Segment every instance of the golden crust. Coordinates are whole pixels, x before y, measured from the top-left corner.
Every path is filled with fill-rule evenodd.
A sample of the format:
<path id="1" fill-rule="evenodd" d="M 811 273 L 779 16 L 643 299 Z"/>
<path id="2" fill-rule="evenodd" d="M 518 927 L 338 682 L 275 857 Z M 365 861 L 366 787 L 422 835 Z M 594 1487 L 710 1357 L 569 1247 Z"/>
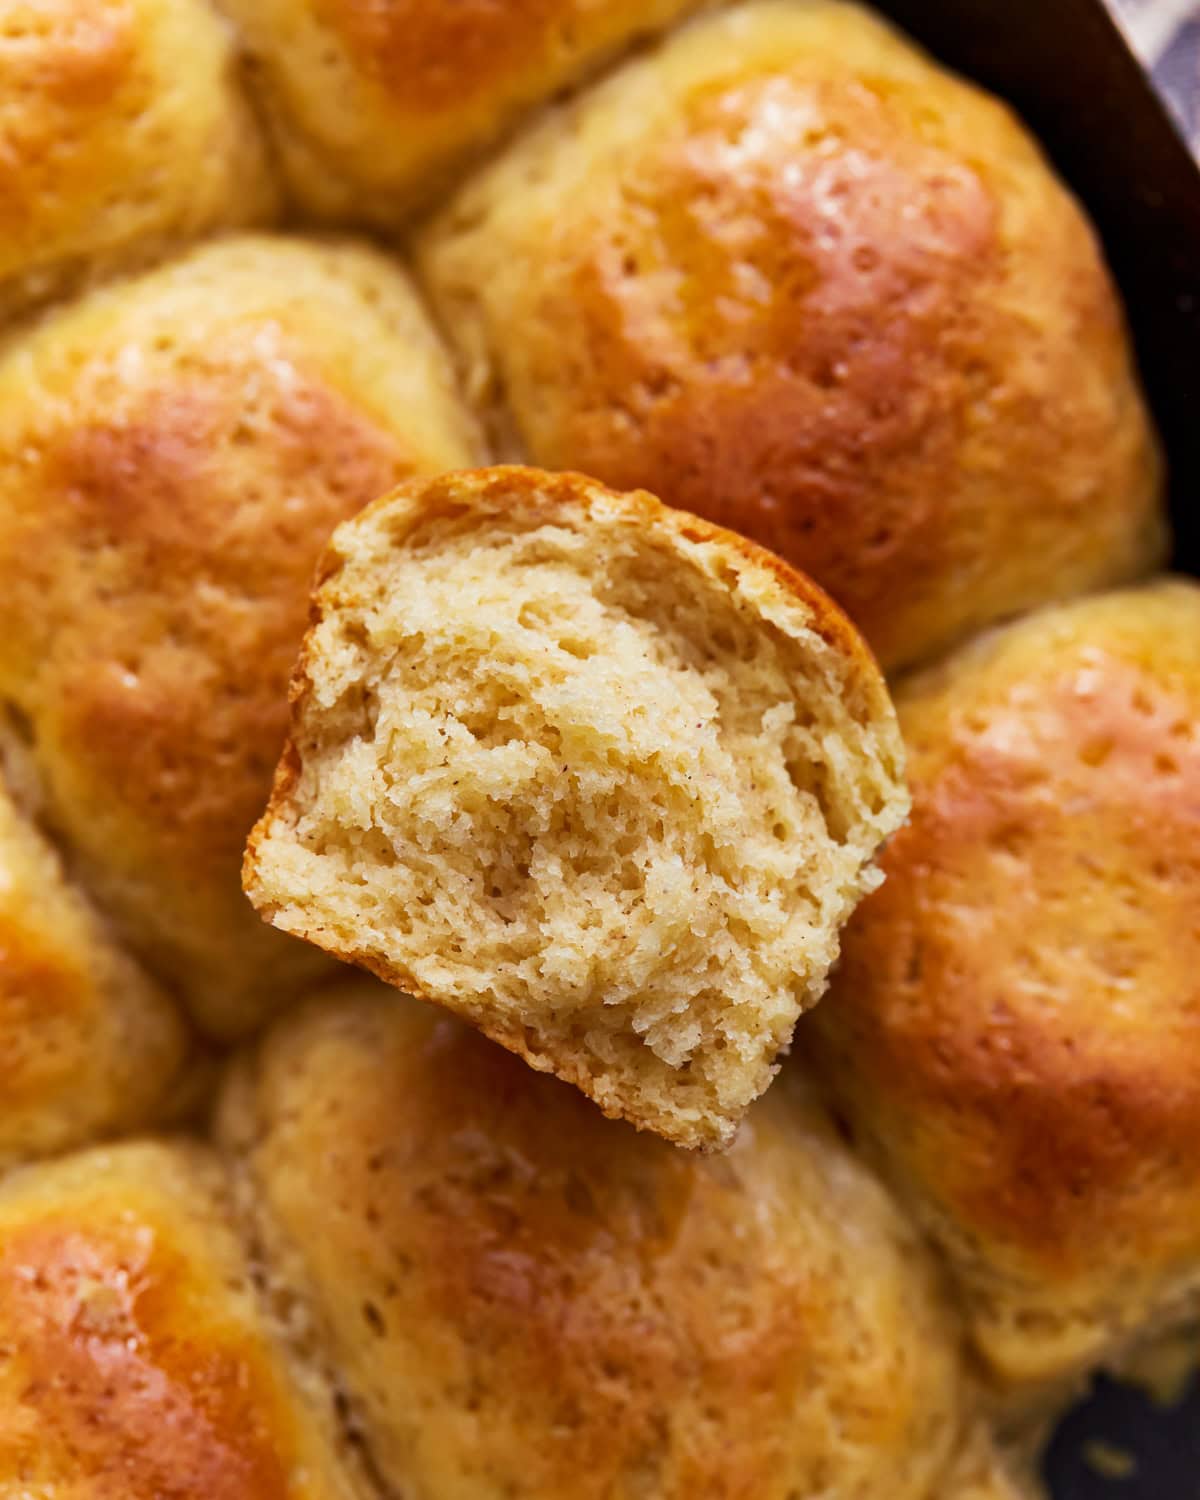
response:
<path id="1" fill-rule="evenodd" d="M 238 27 L 252 63 L 292 193 L 305 210 L 318 218 L 394 228 L 453 178 L 466 161 L 492 145 L 528 111 L 707 0 L 466 0 L 450 5 L 423 0 L 219 0 Z"/>
<path id="2" fill-rule="evenodd" d="M 343 43 L 356 72 L 376 83 L 393 101 L 397 111 L 419 119 L 469 109 L 473 100 L 509 91 L 534 59 L 544 67 L 554 59 L 560 68 L 594 37 L 619 36 L 624 32 L 636 33 L 655 15 L 665 20 L 687 9 L 687 0 L 641 7 L 623 0 L 602 7 L 585 0 L 475 0 L 450 8 L 421 0 L 404 0 L 381 7 L 370 0 L 316 0 L 313 8 L 322 24 Z M 544 88 L 553 93 L 558 80 L 553 73 Z"/>
<path id="3" fill-rule="evenodd" d="M 205 1024 L 223 1033 L 246 1028 L 274 1001 L 273 986 L 311 969 L 311 958 L 262 927 L 241 897 L 237 875 L 243 839 L 263 803 L 286 724 L 284 689 L 303 626 L 312 567 L 333 526 L 404 475 L 470 458 L 473 440 L 438 348 L 401 273 L 381 257 L 360 248 L 242 238 L 206 248 L 152 276 L 98 293 L 10 345 L 0 367 L 0 570 L 7 581 L 1 599 L 0 690 L 18 703 L 33 727 L 33 758 L 44 783 L 48 818 L 70 845 L 86 878 L 138 949 L 190 995 Z"/>
<path id="4" fill-rule="evenodd" d="M 235 82 L 231 38 L 203 0 L 56 0 L 52 6 L 29 0 L 0 0 L 0 321 L 79 282 L 160 257 L 172 247 L 215 228 L 265 222 L 275 211 L 276 195 L 257 128 Z"/>
<path id="5" fill-rule="evenodd" d="M 843 4 L 758 0 L 680 30 L 650 59 L 630 65 L 515 144 L 474 179 L 422 237 L 418 263 L 508 455 L 585 470 L 618 487 L 646 486 L 668 501 L 756 537 L 810 572 L 847 608 L 889 670 L 928 656 L 982 625 L 1042 601 L 1145 572 L 1162 554 L 1158 455 L 1133 372 L 1119 307 L 1092 231 L 1029 138 L 1002 106 L 938 69 L 867 13 Z"/>
<path id="6" fill-rule="evenodd" d="M 954 1330 L 920 1246 L 790 1076 L 776 1086 L 728 1156 L 691 1157 L 603 1118 L 569 1087 L 533 1073 L 458 1023 L 365 984 L 284 1024 L 236 1074 L 224 1111 L 222 1138 L 244 1160 L 243 1203 L 262 1232 L 279 1285 L 308 1296 L 340 1367 L 381 1477 L 402 1492 L 490 1496 L 518 1486 L 526 1496 L 714 1496 L 760 1500 L 817 1490 L 893 1500 L 933 1493 L 968 1404 Z"/>
<path id="7" fill-rule="evenodd" d="M 326 1416 L 301 1391 L 255 1302 L 247 1265 L 219 1206 L 224 1184 L 214 1161 L 197 1149 L 139 1145 L 83 1155 L 16 1175 L 0 1193 L 0 1491 L 77 1500 L 234 1500 L 348 1500 L 355 1491 L 337 1459 Z"/>
<path id="8" fill-rule="evenodd" d="M 797 1042 L 817 1047 L 836 1091 L 914 1205 L 939 1236 L 967 1293 L 977 1340 L 1001 1377 L 1020 1382 L 1067 1374 L 1115 1350 L 1140 1324 L 1178 1312 L 1200 1289 L 1200 1028 L 1200 589 L 1170 582 L 1045 612 L 984 640 L 898 690 L 898 706 L 910 753 L 914 815 L 883 857 L 888 880 L 851 922 L 833 991 Z"/>
<path id="9" fill-rule="evenodd" d="M 194 1076 L 200 1071 L 186 1027 L 171 1002 L 118 946 L 80 897 L 67 884 L 58 862 L 0 787 L 0 1080 L 0 1166 L 78 1145 L 93 1138 L 178 1118 L 192 1101 Z"/>

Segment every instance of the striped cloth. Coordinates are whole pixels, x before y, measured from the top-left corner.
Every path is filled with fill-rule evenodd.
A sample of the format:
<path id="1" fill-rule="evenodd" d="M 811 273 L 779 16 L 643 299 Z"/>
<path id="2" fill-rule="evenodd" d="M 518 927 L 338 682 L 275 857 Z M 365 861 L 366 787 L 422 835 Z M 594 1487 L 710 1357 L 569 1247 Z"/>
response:
<path id="1" fill-rule="evenodd" d="M 1119 20 L 1152 73 L 1157 84 L 1194 146 L 1200 151 L 1200 0 L 1110 0 Z"/>

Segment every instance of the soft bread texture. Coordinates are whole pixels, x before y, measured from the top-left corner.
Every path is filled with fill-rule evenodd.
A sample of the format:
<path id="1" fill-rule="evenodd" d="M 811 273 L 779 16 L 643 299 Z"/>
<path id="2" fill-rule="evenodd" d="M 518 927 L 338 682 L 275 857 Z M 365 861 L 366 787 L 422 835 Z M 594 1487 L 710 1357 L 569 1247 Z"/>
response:
<path id="1" fill-rule="evenodd" d="M 235 1237 L 225 1205 L 225 1180 L 217 1161 L 199 1147 L 140 1144 L 86 1153 L 19 1172 L 0 1186 L 0 1495 L 6 1500 L 293 1500 L 357 1500 L 364 1495 L 332 1426 L 332 1401 L 307 1372 L 290 1361 L 284 1341 L 258 1303 L 245 1254 Z"/>
<path id="2" fill-rule="evenodd" d="M 191 1102 L 197 1061 L 188 1029 L 172 1002 L 121 948 L 83 898 L 68 883 L 57 856 L 20 812 L 0 781 L 0 1171 L 17 1162 L 174 1118 Z"/>
<path id="3" fill-rule="evenodd" d="M 531 129 L 470 181 L 418 240 L 418 267 L 459 350 L 469 392 L 489 413 L 499 457 L 582 470 L 620 488 L 637 486 L 761 541 L 808 572 L 846 608 L 889 670 L 926 658 L 984 625 L 1042 602 L 1140 576 L 1164 556 L 1158 452 L 1136 380 L 1119 306 L 1092 229 L 1029 137 L 1005 107 L 936 66 L 866 10 L 826 0 L 759 0 L 692 23 Z"/>
<path id="4" fill-rule="evenodd" d="M 244 879 L 251 899 L 276 926 L 365 966 L 404 989 L 447 1006 L 532 1063 L 574 1082 L 607 1110 L 687 1145 L 726 1144 L 748 1103 L 767 1086 L 799 1013 L 822 994 L 845 917 L 877 879 L 871 857 L 907 811 L 895 717 L 874 661 L 842 614 L 807 580 L 739 538 L 665 507 L 644 492 L 622 496 L 579 476 L 503 467 L 410 482 L 339 529 L 322 564 L 311 624 L 293 684 L 293 724 L 270 805 L 249 843 Z"/>
<path id="5" fill-rule="evenodd" d="M 700 4 L 704 0 L 454 0 L 392 0 L 382 5 L 375 0 L 218 0 L 238 27 L 293 198 L 306 213 L 319 219 L 394 229 L 435 192 L 444 191 L 467 160 L 492 145 L 527 111 Z"/>
<path id="6" fill-rule="evenodd" d="M 1200 1309 L 1200 773 L 1200 588 L 1167 582 L 1049 610 L 978 642 L 897 690 L 915 800 L 912 820 L 885 852 L 886 883 L 849 924 L 834 990 L 797 1037 L 905 1198 L 940 1242 L 960 1282 L 977 1343 L 999 1379 L 1015 1385 L 1065 1378 L 1118 1353 L 1135 1332 Z"/>
<path id="7" fill-rule="evenodd" d="M 224 1036 L 247 1030 L 314 965 L 315 954 L 265 929 L 241 895 L 241 846 L 264 804 L 286 727 L 286 684 L 303 631 L 312 570 L 335 525 L 408 474 L 444 469 L 474 458 L 474 433 L 457 400 L 445 359 L 402 271 L 380 254 L 348 243 L 311 244 L 271 237 L 236 237 L 201 248 L 160 270 L 99 290 L 9 341 L 0 356 L 0 695 L 12 709 L 40 781 L 46 821 L 71 852 L 75 869 L 141 956 L 184 995 L 205 1028 Z"/>
<path id="8" fill-rule="evenodd" d="M 150 261 L 212 229 L 264 223 L 275 213 L 277 195 L 256 125 L 236 82 L 233 40 L 206 0 L 0 0 L 0 322 L 88 281 Z"/>
<path id="9" fill-rule="evenodd" d="M 368 1454 L 390 1492 L 419 1500 L 487 1500 L 511 1494 L 526 1500 L 781 1500 L 822 1495 L 844 1500 L 946 1500 L 941 1484 L 971 1412 L 971 1386 L 958 1359 L 958 1327 L 923 1246 L 814 1105 L 793 1069 L 784 1073 L 724 1156 L 689 1155 L 601 1116 L 570 1088 L 535 1073 L 454 1020 L 397 995 L 365 986 L 286 1020 L 236 1069 L 222 1112 L 220 1139 L 241 1166 L 239 1199 L 281 1296 L 306 1306 L 341 1375 Z"/>

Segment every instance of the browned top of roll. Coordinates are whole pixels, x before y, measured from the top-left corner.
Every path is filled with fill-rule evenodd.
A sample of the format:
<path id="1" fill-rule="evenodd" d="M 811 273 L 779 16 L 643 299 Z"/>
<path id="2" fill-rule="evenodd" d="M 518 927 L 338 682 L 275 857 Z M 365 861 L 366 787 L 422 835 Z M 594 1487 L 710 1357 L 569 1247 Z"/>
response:
<path id="1" fill-rule="evenodd" d="M 970 1402 L 950 1317 L 921 1245 L 790 1074 L 772 1088 L 725 1157 L 695 1157 L 602 1117 L 579 1095 L 429 1008 L 365 985 L 280 1026 L 256 1058 L 246 1060 L 226 1103 L 222 1139 L 243 1161 L 242 1201 L 269 1249 L 276 1286 L 302 1296 L 346 1381 L 380 1472 L 399 1491 L 486 1497 L 514 1489 L 533 1497 L 710 1496 L 766 1500 L 819 1492 L 919 1498 L 934 1493 Z"/>
<path id="2" fill-rule="evenodd" d="M 139 951 L 193 1000 L 205 1024 L 222 1033 L 247 1028 L 275 1000 L 274 985 L 308 961 L 262 927 L 240 894 L 240 846 L 266 798 L 286 724 L 286 683 L 304 627 L 312 569 L 334 525 L 409 473 L 443 468 L 473 456 L 470 424 L 457 402 L 442 353 L 401 269 L 376 252 L 354 245 L 243 237 L 204 246 L 159 271 L 93 293 L 10 342 L 0 358 L 0 687 L 26 717 L 49 820 L 71 849 L 85 879 Z"/>
<path id="3" fill-rule="evenodd" d="M 936 66 L 864 9 L 837 3 L 756 0 L 681 28 L 652 56 L 627 66 L 519 140 L 464 188 L 423 238 L 420 264 L 507 453 L 550 466 L 574 466 L 621 487 L 639 486 L 762 541 L 811 573 L 852 614 L 888 669 L 928 656 L 997 617 L 1145 569 L 1161 552 L 1157 453 L 1135 377 L 1117 300 L 1091 227 L 1022 127 L 1004 106 Z"/>
<path id="4" fill-rule="evenodd" d="M 282 1346 L 257 1305 L 248 1264 L 221 1209 L 222 1179 L 215 1162 L 198 1148 L 137 1145 L 92 1152 L 17 1174 L 0 1187 L 0 1490 L 84 1500 L 347 1500 L 354 1493 L 319 1405 L 301 1395 L 303 1376 L 292 1376 Z"/>
<path id="5" fill-rule="evenodd" d="M 1047 611 L 974 645 L 903 687 L 897 700 L 910 754 L 914 815 L 884 856 L 887 879 L 850 925 L 834 990 L 813 1020 L 834 1084 L 904 1190 L 942 1238 L 969 1293 L 978 1337 L 1001 1372 L 1017 1379 L 1059 1373 L 1110 1349 L 1139 1322 L 1177 1306 L 1200 1285 L 1200 1184 L 1194 1170 L 1200 1139 L 1200 589 L 1175 581 Z"/>

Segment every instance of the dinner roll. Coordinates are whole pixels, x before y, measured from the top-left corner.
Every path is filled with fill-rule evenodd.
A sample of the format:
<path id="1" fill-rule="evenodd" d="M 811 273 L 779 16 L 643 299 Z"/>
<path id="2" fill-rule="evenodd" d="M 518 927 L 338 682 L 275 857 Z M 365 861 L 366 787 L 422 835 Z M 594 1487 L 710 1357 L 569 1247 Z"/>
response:
<path id="1" fill-rule="evenodd" d="M 1046 611 L 976 643 L 902 687 L 898 700 L 910 756 L 914 814 L 885 855 L 886 883 L 850 924 L 835 988 L 796 1042 L 819 1063 L 859 1133 L 946 1252 L 965 1295 L 978 1345 L 1000 1379 L 1016 1383 L 1066 1376 L 1114 1354 L 1133 1332 L 1200 1308 L 1200 756 L 1200 587 L 1166 582 Z"/>
<path id="2" fill-rule="evenodd" d="M 304 211 L 321 219 L 393 228 L 434 191 L 445 188 L 463 162 L 495 142 L 525 112 L 705 0 L 455 0 L 454 5 L 425 0 L 217 0 L 239 27 L 292 194 Z"/>
<path id="3" fill-rule="evenodd" d="M 331 1400 L 302 1369 L 290 1367 L 282 1342 L 257 1303 L 248 1264 L 224 1212 L 224 1179 L 217 1163 L 198 1147 L 141 1144 L 87 1153 L 19 1172 L 0 1186 L 0 1494 L 10 1500 L 334 1500 L 365 1496 L 336 1452 Z"/>
<path id="4" fill-rule="evenodd" d="M 809 572 L 849 611 L 889 670 L 930 655 L 985 624 L 1043 601 L 1142 574 L 1164 551 L 1156 445 L 1136 382 L 1117 299 L 1091 229 L 1030 138 L 1002 105 L 941 70 L 866 10 L 825 0 L 758 0 L 696 21 L 527 134 L 466 186 L 420 239 L 422 274 L 458 344 L 472 394 L 489 409 L 501 456 L 584 470 L 617 487 L 646 486 L 667 501 L 749 534 Z"/>
<path id="5" fill-rule="evenodd" d="M 393 1493 L 465 1500 L 614 1500 L 836 1496 L 838 1500 L 944 1500 L 938 1485 L 968 1410 L 969 1392 L 957 1355 L 957 1323 L 943 1302 L 925 1250 L 877 1185 L 847 1152 L 790 1069 L 753 1113 L 728 1155 L 690 1155 L 600 1116 L 574 1091 L 534 1073 L 449 1017 L 366 986 L 286 1020 L 238 1070 L 224 1104 L 221 1137 L 242 1163 L 240 1203 L 264 1244 L 277 1291 L 310 1308 L 317 1335 L 327 1341 L 376 1472 Z"/>
<path id="6" fill-rule="evenodd" d="M 257 129 L 237 87 L 230 34 L 205 0 L 0 0 L 0 322 L 78 282 L 159 257 L 173 245 L 219 227 L 263 222 L 274 212 L 275 196 Z"/>
<path id="7" fill-rule="evenodd" d="M 334 525 L 408 473 L 442 469 L 473 457 L 473 440 L 437 344 L 401 270 L 371 250 L 266 238 L 237 238 L 211 244 L 158 271 L 99 291 L 45 321 L 0 354 L 0 694 L 18 707 L 42 781 L 47 820 L 66 843 L 78 870 L 140 954 L 187 995 L 204 1025 L 222 1035 L 244 1030 L 314 962 L 312 953 L 267 931 L 242 897 L 238 872 L 244 839 L 265 801 L 286 724 L 285 686 L 304 625 L 312 568 Z"/>
<path id="8" fill-rule="evenodd" d="M 878 670 L 851 625 L 812 583 L 743 539 L 667 508 L 646 493 L 617 494 L 580 476 L 501 467 L 408 482 L 337 531 L 320 569 L 311 622 L 292 687 L 293 722 L 270 804 L 249 842 L 244 881 L 252 901 L 272 923 L 457 1013 L 536 1066 L 574 1082 L 606 1110 L 689 1146 L 726 1144 L 749 1102 L 768 1085 L 799 1013 L 822 994 L 847 914 L 877 879 L 872 855 L 908 811 L 896 719 Z"/>
<path id="9" fill-rule="evenodd" d="M 0 1170 L 25 1157 L 42 1155 L 169 1118 L 190 1101 L 189 1077 L 194 1070 L 186 1027 L 170 1001 L 112 939 L 94 912 L 67 882 L 56 856 L 14 806 L 5 786 L 0 781 Z"/>

